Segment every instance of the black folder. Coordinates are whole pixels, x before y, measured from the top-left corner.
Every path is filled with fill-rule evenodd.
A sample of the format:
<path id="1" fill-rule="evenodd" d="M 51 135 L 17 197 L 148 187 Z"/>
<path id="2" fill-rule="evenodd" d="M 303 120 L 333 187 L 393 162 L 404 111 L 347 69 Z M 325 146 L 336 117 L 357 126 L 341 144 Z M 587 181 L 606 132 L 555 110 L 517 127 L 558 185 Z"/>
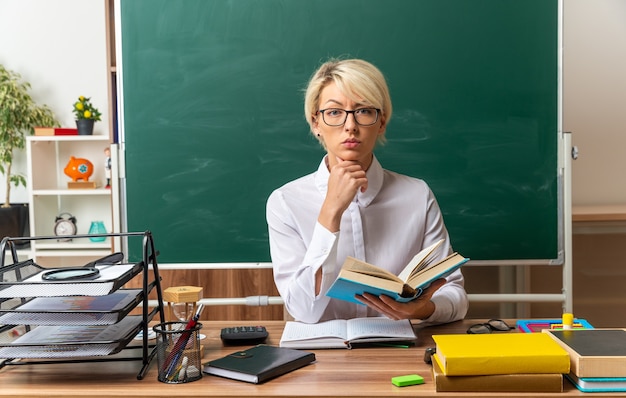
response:
<path id="1" fill-rule="evenodd" d="M 203 371 L 208 374 L 258 384 L 305 366 L 315 361 L 315 354 L 310 352 L 267 345 L 259 345 L 242 351 L 235 352 L 218 359 L 208 362 L 203 367 Z"/>

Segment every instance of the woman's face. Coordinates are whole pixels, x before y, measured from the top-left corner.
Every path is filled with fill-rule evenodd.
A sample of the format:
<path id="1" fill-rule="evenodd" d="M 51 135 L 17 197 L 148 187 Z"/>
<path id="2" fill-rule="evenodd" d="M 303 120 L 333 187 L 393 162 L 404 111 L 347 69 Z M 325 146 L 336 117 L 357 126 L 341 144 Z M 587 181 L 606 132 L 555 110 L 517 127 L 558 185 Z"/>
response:
<path id="1" fill-rule="evenodd" d="M 359 162 L 365 170 L 370 166 L 372 159 L 372 154 L 379 135 L 384 134 L 386 125 L 384 115 L 379 113 L 378 119 L 373 125 L 365 126 L 357 124 L 353 113 L 348 114 L 345 123 L 340 126 L 330 126 L 325 123 L 320 112 L 313 122 L 313 130 L 315 134 L 319 134 L 325 145 L 328 155 L 329 166 L 331 167 L 340 160 L 349 160 Z M 331 82 L 321 91 L 319 109 L 337 108 L 349 111 L 362 108 L 372 108 L 371 104 L 352 101 L 339 90 L 335 83 Z"/>

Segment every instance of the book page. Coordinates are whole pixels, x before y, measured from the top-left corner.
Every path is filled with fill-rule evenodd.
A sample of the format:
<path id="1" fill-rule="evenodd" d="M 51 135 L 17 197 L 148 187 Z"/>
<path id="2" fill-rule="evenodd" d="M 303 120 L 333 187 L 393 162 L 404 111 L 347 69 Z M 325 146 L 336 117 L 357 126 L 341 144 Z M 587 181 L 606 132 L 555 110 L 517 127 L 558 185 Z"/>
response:
<path id="1" fill-rule="evenodd" d="M 403 270 L 399 275 L 400 279 L 405 282 L 408 281 L 413 274 L 425 268 L 430 265 L 439 253 L 439 249 L 442 244 L 444 240 L 440 238 L 440 240 L 429 246 L 421 251 L 413 257 L 411 261 L 407 264 Z"/>
<path id="2" fill-rule="evenodd" d="M 377 277 L 383 279 L 391 280 L 399 282 L 404 282 L 395 275 L 385 270 L 367 263 L 359 260 L 352 257 L 347 257 L 344 263 L 342 268 L 358 273 Z"/>
<path id="3" fill-rule="evenodd" d="M 403 338 L 407 340 L 412 340 L 416 338 L 412 325 L 409 320 L 392 320 L 387 318 L 377 317 L 370 317 L 366 318 L 355 318 L 347 321 L 348 337 L 349 340 L 383 337 L 388 338 Z"/>
<path id="4" fill-rule="evenodd" d="M 453 253 L 442 261 L 432 266 L 422 270 L 411 277 L 406 283 L 415 288 L 423 287 L 435 279 L 445 277 L 469 260 L 457 253 Z"/>
<path id="5" fill-rule="evenodd" d="M 300 322 L 290 321 L 286 322 L 281 341 L 301 341 L 333 337 L 345 341 L 347 340 L 346 325 L 346 320 L 338 319 L 314 324 L 309 324 Z"/>

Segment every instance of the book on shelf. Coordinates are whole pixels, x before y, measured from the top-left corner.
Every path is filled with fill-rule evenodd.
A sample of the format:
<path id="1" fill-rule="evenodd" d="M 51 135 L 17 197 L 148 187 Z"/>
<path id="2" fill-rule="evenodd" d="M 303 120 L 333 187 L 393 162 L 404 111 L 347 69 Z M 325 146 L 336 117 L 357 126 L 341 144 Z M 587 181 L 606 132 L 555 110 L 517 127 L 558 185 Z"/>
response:
<path id="1" fill-rule="evenodd" d="M 525 373 L 513 374 L 480 375 L 464 376 L 447 376 L 443 372 L 436 356 L 433 356 L 432 363 L 433 380 L 437 392 L 563 392 L 563 375 L 559 373 L 552 373 L 530 374 Z"/>
<path id="2" fill-rule="evenodd" d="M 439 360 L 443 373 L 449 376 L 507 374 L 532 373 L 557 373 L 564 374 L 570 371 L 570 361 L 568 353 L 550 337 L 542 333 L 492 333 L 490 334 L 456 334 L 436 335 L 432 336 L 436 344 L 436 351 L 435 355 Z"/>
<path id="3" fill-rule="evenodd" d="M 43 127 L 35 127 L 34 130 L 35 136 L 49 136 L 72 135 L 78 135 L 78 128 L 65 128 Z"/>
<path id="4" fill-rule="evenodd" d="M 53 325 L 106 325 L 116 323 L 136 305 L 140 302 L 142 297 L 140 289 L 122 289 L 108 295 L 101 296 L 40 297 L 32 298 L 10 310 L 0 310 L 0 324 Z"/>
<path id="5" fill-rule="evenodd" d="M 546 334 L 567 351 L 571 361 L 571 372 L 580 378 L 603 377 L 626 377 L 626 329 L 616 328 L 605 328 L 601 329 L 544 330 L 542 334 Z"/>
<path id="6" fill-rule="evenodd" d="M 213 375 L 251 383 L 258 384 L 290 372 L 310 364 L 316 360 L 315 354 L 310 352 L 278 347 L 267 345 L 259 345 L 242 351 L 235 352 L 215 360 L 210 361 L 203 365 L 203 372 Z"/>
<path id="7" fill-rule="evenodd" d="M 410 320 L 392 320 L 380 317 L 365 317 L 367 318 L 338 319 L 312 324 L 293 321 L 287 321 L 279 345 L 282 347 L 310 349 L 317 348 L 352 348 L 356 346 L 375 343 L 414 342 L 417 338 Z"/>
<path id="8" fill-rule="evenodd" d="M 626 377 L 603 377 L 581 378 L 570 372 L 566 377 L 576 388 L 583 392 L 626 392 Z"/>
<path id="9" fill-rule="evenodd" d="M 38 326 L 32 329 L 17 339 L 7 344 L 0 343 L 0 358 L 52 358 L 98 356 L 110 355 L 119 351 L 123 345 L 131 340 L 138 330 L 142 321 L 141 316 L 127 316 L 118 323 L 111 325 L 105 325 L 77 326 L 73 325 L 53 326 Z"/>
<path id="10" fill-rule="evenodd" d="M 407 302 L 419 297 L 423 289 L 429 286 L 434 280 L 448 276 L 469 260 L 457 253 L 453 253 L 441 260 L 436 261 L 444 240 L 440 240 L 416 254 L 398 276 L 384 269 L 352 257 L 347 257 L 338 276 L 326 294 L 330 297 L 361 304 L 354 295 L 361 295 L 366 292 L 377 296 L 383 294 L 391 297 L 400 302 Z"/>

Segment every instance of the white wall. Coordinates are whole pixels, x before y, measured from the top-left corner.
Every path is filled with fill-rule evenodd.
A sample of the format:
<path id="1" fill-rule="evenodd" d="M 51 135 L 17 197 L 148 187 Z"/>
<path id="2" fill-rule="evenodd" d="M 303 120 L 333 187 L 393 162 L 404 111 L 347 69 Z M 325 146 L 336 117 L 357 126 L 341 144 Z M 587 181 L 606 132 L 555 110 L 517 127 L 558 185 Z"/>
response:
<path id="1" fill-rule="evenodd" d="M 626 170 L 626 0 L 564 0 L 564 37 L 563 64 L 564 86 L 563 119 L 564 131 L 571 131 L 573 144 L 579 148 L 579 159 L 572 162 L 572 191 L 573 205 L 626 205 L 626 184 L 623 175 Z"/>
<path id="2" fill-rule="evenodd" d="M 101 122 L 96 123 L 94 134 L 109 134 L 109 117 L 108 102 L 105 4 L 103 0 L 0 0 L 0 61 L 6 68 L 21 74 L 23 79 L 31 84 L 31 96 L 40 104 L 47 104 L 54 112 L 63 127 L 75 127 L 72 109 L 77 97 L 83 95 L 91 98 L 94 105 L 103 113 Z M 15 203 L 27 202 L 27 191 L 21 187 L 11 189 L 11 201 Z M 15 154 L 16 163 L 14 167 L 16 172 L 26 174 L 26 155 L 22 152 Z M 0 197 L 5 198 L 4 176 L 0 175 Z"/>

